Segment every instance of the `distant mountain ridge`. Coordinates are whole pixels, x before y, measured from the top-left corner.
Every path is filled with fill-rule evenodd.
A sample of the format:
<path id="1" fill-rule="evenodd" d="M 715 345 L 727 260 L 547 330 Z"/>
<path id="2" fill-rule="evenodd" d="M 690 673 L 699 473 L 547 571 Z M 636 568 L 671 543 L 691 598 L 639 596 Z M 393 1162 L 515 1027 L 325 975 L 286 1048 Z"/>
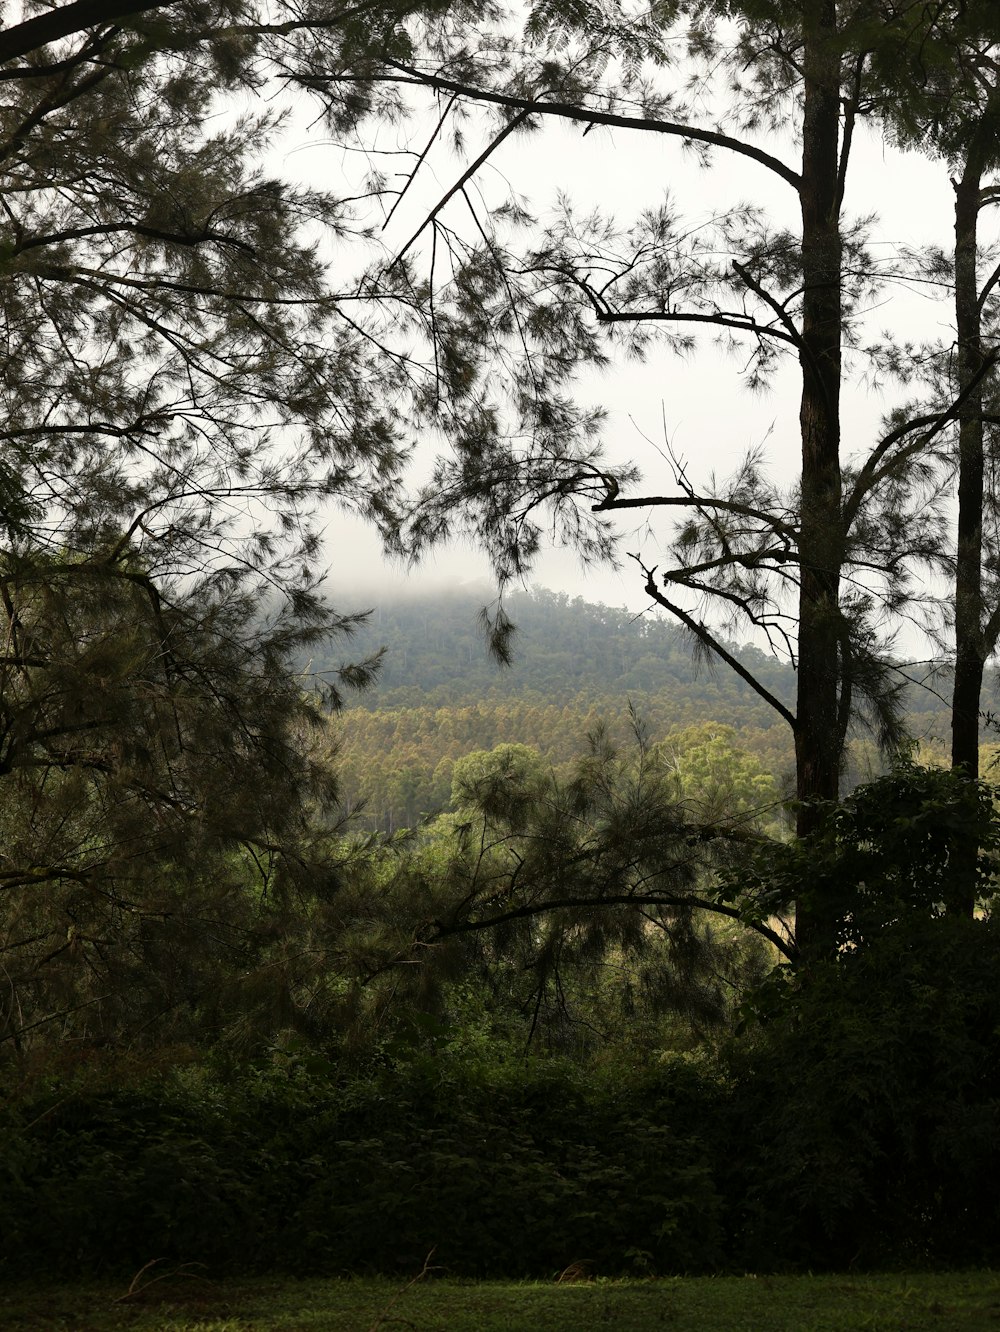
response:
<path id="1" fill-rule="evenodd" d="M 565 774 L 586 748 L 588 733 L 601 723 L 617 742 L 628 743 L 630 703 L 654 743 L 688 727 L 707 724 L 736 731 L 735 743 L 752 753 L 784 784 L 792 771 L 793 736 L 787 724 L 753 688 L 725 665 L 698 660 L 690 634 L 657 614 L 639 615 L 539 588 L 511 596 L 506 609 L 517 626 L 512 667 L 503 668 L 490 656 L 479 613 L 489 593 L 465 587 L 447 594 L 382 598 L 368 619 L 349 640 L 339 640 L 325 659 L 313 659 L 311 670 L 331 670 L 386 648 L 378 683 L 364 693 L 346 695 L 344 710 L 330 721 L 344 799 L 349 808 L 363 807 L 362 824 L 392 832 L 448 805 L 454 762 L 471 752 L 514 741 L 534 746 L 555 769 Z M 780 702 L 794 708 L 795 672 L 754 647 L 726 646 Z M 914 689 L 913 732 L 940 745 L 947 723 L 947 707 Z M 863 743 L 852 753 L 848 781 L 864 780 L 879 762 L 873 746 Z"/>
<path id="2" fill-rule="evenodd" d="M 752 724 L 768 725 L 775 716 L 747 683 L 727 669 L 694 660 L 691 637 L 681 628 L 653 614 L 637 614 L 542 589 L 515 593 L 506 606 L 517 627 L 511 667 L 503 668 L 490 656 L 478 616 L 484 598 L 474 590 L 460 589 L 451 593 L 409 598 L 388 598 L 377 605 L 366 624 L 348 641 L 338 644 L 338 661 L 357 659 L 386 646 L 379 682 L 372 690 L 347 700 L 348 706 L 375 709 L 390 707 L 445 706 L 513 698 L 543 698 L 550 702 L 566 702 L 582 694 L 627 696 L 673 688 L 690 701 L 697 696 L 713 707 L 733 706 L 753 713 Z M 754 648 L 734 647 L 734 654 L 785 704 L 794 699 L 794 671 Z"/>

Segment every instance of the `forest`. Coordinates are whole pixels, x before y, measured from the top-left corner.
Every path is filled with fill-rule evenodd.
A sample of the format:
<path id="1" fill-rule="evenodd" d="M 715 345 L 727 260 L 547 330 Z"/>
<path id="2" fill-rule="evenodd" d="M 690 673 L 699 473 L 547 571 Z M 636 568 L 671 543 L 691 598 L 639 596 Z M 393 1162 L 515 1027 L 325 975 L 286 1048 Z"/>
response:
<path id="1" fill-rule="evenodd" d="M 517 626 L 513 662 L 506 667 L 491 656 L 476 621 L 485 593 L 472 590 L 382 602 L 351 639 L 351 649 L 367 656 L 385 649 L 375 684 L 350 698 L 330 726 L 342 801 L 362 827 L 393 832 L 449 805 L 455 761 L 471 753 L 517 742 L 535 749 L 557 775 L 566 777 L 594 729 L 604 726 L 620 742 L 630 735 L 630 706 L 654 741 L 681 751 L 715 739 L 774 779 L 774 791 L 789 796 L 794 778 L 794 748 L 790 732 L 743 679 L 693 659 L 690 638 L 669 622 L 538 589 L 511 595 L 508 608 Z M 940 672 L 932 689 L 909 685 L 903 699 L 908 732 L 918 761 L 947 766 L 948 711 L 940 696 L 948 673 Z M 870 736 L 854 735 L 842 759 L 841 791 L 887 772 L 887 762 Z M 780 698 L 794 697 L 794 671 L 752 647 L 729 645 Z M 992 773 L 1000 737 L 984 716 L 980 726 L 979 760 L 984 773 Z M 340 666 L 340 659 L 317 656 L 301 663 L 308 671 Z M 987 678 L 986 698 L 995 695 L 995 683 Z"/>
<path id="2" fill-rule="evenodd" d="M 1000 232 L 1000 17 L 992 0 L 538 0 L 518 6 L 457 0 L 77 0 L 12 8 L 0 33 L 0 297 L 4 312 L 0 500 L 0 1279 L 57 1289 L 114 1278 L 130 1299 L 161 1280 L 366 1276 L 586 1282 L 755 1274 L 972 1272 L 1000 1267 L 999 722 L 994 663 L 1000 638 Z M 344 574 L 372 582 L 342 535 L 334 599 L 326 569 L 340 514 L 374 535 L 397 568 L 457 547 L 488 561 L 489 583 L 446 594 L 342 594 Z M 678 390 L 699 363 L 715 367 L 705 406 L 721 420 L 689 460 L 665 437 L 625 448 L 612 385 L 641 372 Z M 876 143 L 890 173 L 912 159 L 934 168 L 949 225 L 919 246 L 885 232 L 856 181 L 861 140 Z M 663 153 L 655 200 L 575 203 L 559 130 L 588 154 L 590 183 L 621 167 L 626 138 Z M 722 414 L 739 392 L 772 403 L 775 427 L 730 456 Z M 638 614 L 590 602 L 587 569 L 618 563 L 647 599 Z M 579 558 L 578 596 L 531 586 L 547 546 Z M 685 184 L 739 169 L 720 204 Z M 323 148 L 323 170 L 294 165 L 307 146 Z M 542 184 L 516 172 L 544 148 Z"/>

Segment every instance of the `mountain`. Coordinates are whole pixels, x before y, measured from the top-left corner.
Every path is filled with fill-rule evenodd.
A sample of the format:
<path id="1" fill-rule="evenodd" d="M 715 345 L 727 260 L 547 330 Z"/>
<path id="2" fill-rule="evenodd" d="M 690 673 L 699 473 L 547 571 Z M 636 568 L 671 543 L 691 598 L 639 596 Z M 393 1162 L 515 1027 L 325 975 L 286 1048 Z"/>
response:
<path id="1" fill-rule="evenodd" d="M 511 667 L 502 667 L 490 656 L 479 614 L 486 596 L 472 589 L 426 597 L 380 601 L 365 625 L 324 666 L 340 664 L 386 647 L 379 683 L 373 690 L 349 700 L 347 706 L 367 708 L 456 706 L 493 700 L 529 699 L 566 703 L 582 695 L 627 697 L 634 693 L 673 692 L 680 707 L 700 715 L 734 706 L 747 721 L 768 725 L 774 719 L 767 705 L 730 670 L 694 661 L 690 635 L 658 614 L 639 615 L 541 589 L 514 594 L 506 607 L 517 627 Z M 733 648 L 739 659 L 782 701 L 789 704 L 795 691 L 792 670 L 754 648 Z"/>
<path id="2" fill-rule="evenodd" d="M 386 648 L 378 683 L 365 693 L 347 696 L 345 709 L 330 721 L 345 804 L 358 812 L 361 825 L 389 830 L 411 825 L 448 804 L 454 762 L 468 753 L 513 741 L 533 745 L 555 769 L 565 773 L 586 749 L 588 732 L 603 724 L 615 740 L 628 742 L 631 702 L 652 741 L 672 739 L 691 726 L 732 728 L 736 745 L 752 753 L 786 785 L 793 758 L 791 729 L 751 687 L 728 667 L 699 659 L 691 635 L 655 612 L 643 616 L 542 589 L 513 595 L 506 608 L 517 627 L 511 665 L 503 668 L 490 655 L 479 613 L 489 593 L 463 587 L 447 594 L 383 598 L 360 629 L 324 658 L 313 659 L 310 670 L 331 670 Z M 795 678 L 792 668 L 753 647 L 728 645 L 734 657 L 782 703 L 793 706 Z M 947 706 L 929 693 L 914 690 L 909 701 L 912 732 L 939 747 L 947 725 Z M 873 744 L 861 737 L 852 748 L 847 777 L 852 784 L 879 769 Z"/>

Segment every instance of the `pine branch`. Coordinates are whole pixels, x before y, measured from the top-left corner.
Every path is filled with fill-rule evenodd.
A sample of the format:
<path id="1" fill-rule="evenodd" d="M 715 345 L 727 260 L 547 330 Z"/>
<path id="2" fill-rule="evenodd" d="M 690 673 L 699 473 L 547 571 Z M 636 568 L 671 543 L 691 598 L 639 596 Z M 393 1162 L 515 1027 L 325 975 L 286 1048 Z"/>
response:
<path id="1" fill-rule="evenodd" d="M 667 135 L 722 148 L 757 162 L 784 180 L 798 192 L 801 186 L 801 176 L 779 159 L 755 146 L 722 133 L 684 124 L 643 117 L 627 116 L 555 101 L 545 101 L 484 89 L 437 74 L 425 73 L 401 62 L 386 59 L 386 66 L 400 71 L 400 78 L 382 76 L 382 82 L 400 82 L 456 94 L 470 100 L 504 107 L 531 115 L 545 115 L 588 124 L 630 129 Z M 302 86 L 322 90 L 331 79 L 296 75 L 291 78 Z"/>
<path id="2" fill-rule="evenodd" d="M 790 335 L 785 330 L 761 325 L 749 316 L 743 317 L 734 312 L 721 312 L 709 314 L 691 312 L 669 311 L 605 312 L 598 309 L 596 315 L 598 322 L 604 324 L 648 322 L 679 322 L 700 323 L 730 328 L 762 337 L 769 337 L 799 347 L 799 339 Z"/>
<path id="3" fill-rule="evenodd" d="M 622 906 L 641 907 L 672 907 L 684 910 L 698 909 L 739 921 L 769 940 L 786 957 L 793 960 L 795 953 L 791 945 L 765 923 L 746 922 L 740 910 L 712 900 L 682 893 L 672 894 L 639 892 L 635 893 L 603 894 L 599 897 L 577 896 L 541 899 L 535 902 L 522 904 L 490 916 L 451 922 L 433 921 L 435 934 L 419 941 L 423 944 L 432 944 L 449 937 L 488 930 L 519 920 L 526 920 L 558 911 L 578 909 L 609 909 Z"/>
<path id="4" fill-rule="evenodd" d="M 50 9 L 0 33 L 0 64 L 29 54 L 53 42 L 91 28 L 115 23 L 128 16 L 156 9 L 169 8 L 174 0 L 74 0 L 73 3 Z"/>
<path id="5" fill-rule="evenodd" d="M 513 118 L 461 175 L 459 179 L 427 214 L 418 228 L 395 256 L 390 267 L 399 264 L 427 227 L 432 224 L 451 199 L 464 190 L 465 186 L 475 174 L 489 159 L 502 142 L 520 127 L 528 117 L 523 111 Z"/>
<path id="6" fill-rule="evenodd" d="M 677 506 L 720 510 L 756 520 L 765 524 L 778 534 L 793 542 L 797 541 L 798 535 L 797 529 L 773 514 L 736 501 L 696 495 L 623 497 L 613 493 L 592 507 L 594 511 L 601 511 L 649 507 L 662 507 Z"/>
<path id="7" fill-rule="evenodd" d="M 654 579 L 655 569 L 645 571 L 647 575 L 645 590 L 655 601 L 673 614 L 716 656 L 723 661 L 741 678 L 774 710 L 786 721 L 794 732 L 797 728 L 796 716 L 760 682 L 739 659 L 729 652 L 707 627 L 665 596 L 655 584 Z"/>

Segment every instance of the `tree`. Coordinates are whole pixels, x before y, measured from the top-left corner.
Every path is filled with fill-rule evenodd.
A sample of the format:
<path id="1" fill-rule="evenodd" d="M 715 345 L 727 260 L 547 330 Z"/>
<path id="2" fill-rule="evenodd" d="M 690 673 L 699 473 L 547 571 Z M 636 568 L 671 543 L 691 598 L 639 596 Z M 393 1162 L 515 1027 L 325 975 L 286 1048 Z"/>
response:
<path id="1" fill-rule="evenodd" d="M 952 285 L 955 343 L 924 348 L 921 358 L 934 366 L 932 390 L 938 402 L 949 397 L 956 403 L 953 457 L 948 460 L 957 477 L 956 535 L 953 572 L 954 666 L 951 718 L 953 767 L 975 782 L 979 775 L 979 743 L 984 669 L 1000 638 L 1000 590 L 996 577 L 998 550 L 996 492 L 985 482 L 995 454 L 997 414 L 995 378 L 997 317 L 996 289 L 1000 268 L 983 275 L 984 254 L 980 236 L 980 215 L 996 198 L 996 186 L 988 179 L 1000 163 L 996 147 L 1000 113 L 997 40 L 1000 33 L 991 6 L 940 7 L 900 42 L 888 86 L 905 70 L 914 89 L 906 99 L 887 97 L 882 111 L 892 131 L 906 142 L 931 148 L 953 172 L 955 232 L 950 266 L 937 255 L 927 256 L 928 275 Z M 967 859 L 964 888 L 953 897 L 953 909 L 972 916 L 975 905 L 975 865 Z"/>
<path id="2" fill-rule="evenodd" d="M 620 749 L 599 729 L 567 778 L 557 777 L 527 745 L 505 745 L 469 755 L 455 767 L 455 811 L 373 854 L 371 874 L 354 879 L 348 891 L 357 894 L 350 916 L 369 925 L 354 947 L 355 993 L 368 1025 L 382 1027 L 390 1004 L 437 1014 L 447 1009 L 450 986 L 474 986 L 500 1014 L 517 1013 L 526 1023 L 529 1041 L 543 1035 L 558 1046 L 576 1026 L 612 1009 L 615 1023 L 635 1007 L 681 1018 L 699 1030 L 727 1023 L 743 986 L 760 979 L 778 955 L 787 958 L 794 951 L 776 909 L 735 906 L 716 892 L 719 870 L 742 860 L 767 841 L 759 809 L 709 823 L 715 791 L 683 784 L 666 746 L 650 746 L 635 716 L 632 743 Z"/>
<path id="3" fill-rule="evenodd" d="M 1 35 L 0 287 L 6 342 L 0 377 L 0 606 L 5 638 L 0 668 L 0 783 L 4 840 L 0 869 L 4 992 L 1 1039 L 25 1053 L 51 1030 L 76 1041 L 148 1038 L 193 1030 L 235 977 L 287 976 L 274 935 L 299 900 L 299 927 L 313 928 L 338 877 L 324 829 L 333 819 L 334 781 L 311 752 L 310 729 L 343 687 L 370 679 L 371 661 L 309 680 L 293 673 L 295 655 L 355 623 L 326 606 L 317 589 L 315 505 L 331 500 L 391 525 L 405 445 L 391 396 L 408 392 L 411 370 L 379 338 L 379 307 L 333 285 L 327 246 L 352 234 L 351 204 L 334 192 L 294 187 L 265 173 L 259 161 L 288 116 L 262 96 L 308 45 L 346 62 L 359 30 L 394 24 L 401 8 L 365 4 L 344 13 L 221 7 L 83 2 L 29 17 Z"/>
<path id="4" fill-rule="evenodd" d="M 860 300 L 876 286 L 861 226 L 841 222 L 855 120 L 878 85 L 877 56 L 907 13 L 810 0 L 799 11 L 694 4 L 687 11 L 626 14 L 618 6 L 538 4 L 528 17 L 525 48 L 496 26 L 497 11 L 456 6 L 363 7 L 345 18 L 305 9 L 274 25 L 250 9 L 208 18 L 170 10 L 91 30 L 8 71 L 23 101 L 14 110 L 8 154 L 26 181 L 12 210 L 11 290 L 24 334 L 11 361 L 12 431 L 4 480 L 11 532 L 20 540 L 138 566 L 169 594 L 193 567 L 222 582 L 266 568 L 308 618 L 319 611 L 296 575 L 315 548 L 307 533 L 282 577 L 272 532 L 247 541 L 225 510 L 236 488 L 275 508 L 278 529 L 298 530 L 301 505 L 323 493 L 357 505 L 411 552 L 464 524 L 490 553 L 502 585 L 525 570 L 543 538 L 542 513 L 589 558 L 604 556 L 615 544 L 609 514 L 646 505 L 684 514 L 667 574 L 643 564 L 646 589 L 789 724 L 795 737 L 799 832 L 806 836 L 822 802 L 836 797 L 845 735 L 861 713 L 889 745 L 899 737 L 898 692 L 878 620 L 904 606 L 914 570 L 941 557 L 940 475 L 928 461 L 934 441 L 963 408 L 964 395 L 914 420 L 900 420 L 855 464 L 841 457 L 839 400 L 843 353 Z M 681 350 L 698 324 L 751 339 L 754 376 L 763 383 L 779 352 L 795 357 L 801 379 L 799 484 L 781 492 L 752 457 L 728 486 L 698 489 L 678 465 L 672 494 L 635 495 L 632 472 L 611 473 L 599 449 L 600 414 L 576 406 L 571 387 L 582 366 L 606 363 L 608 333 L 642 353 L 656 333 Z M 474 101 L 497 107 L 497 135 L 400 251 L 347 292 L 331 293 L 322 254 L 295 230 L 301 220 L 336 234 L 351 226 L 340 201 L 251 176 L 250 151 L 277 122 L 254 114 L 213 135 L 206 127 L 216 92 L 260 89 L 276 77 L 319 98 L 329 124 L 342 133 L 373 115 L 405 116 L 415 87 L 447 98 L 431 142 Z M 541 235 L 519 204 L 499 211 L 511 242 L 475 209 L 465 186 L 498 144 L 552 117 L 639 130 L 747 159 L 795 195 L 799 232 L 775 234 L 762 210 L 739 205 L 694 239 L 666 205 L 624 231 L 609 218 L 563 216 Z M 402 444 L 391 416 L 372 407 L 389 396 L 454 446 L 400 534 L 393 502 Z M 799 681 L 794 711 L 731 651 L 701 600 L 770 635 L 794 657 Z M 646 74 L 670 70 L 672 41 L 683 31 L 695 58 L 735 80 L 725 129 L 707 122 L 682 78 L 660 88 Z M 832 905 L 815 898 L 799 910 L 796 941 L 803 952 L 830 951 L 837 935 Z M 759 129 L 797 129 L 803 145 L 800 170 L 760 145 Z M 427 338 L 425 360 L 390 354 L 386 320 Z M 474 242 L 444 219 L 452 199 L 472 209 Z M 282 430 L 302 425 L 299 460 L 288 463 Z M 134 148 L 123 158 L 107 125 L 122 125 Z M 491 628 L 502 653 L 509 625 L 501 607 Z M 72 174 L 88 161 L 100 163 L 95 185 Z M 365 188 L 381 201 L 392 192 L 377 176 Z M 29 189 L 56 179 L 64 193 Z M 364 300 L 370 321 L 346 313 Z M 94 116 L 74 114 L 82 98 Z"/>
<path id="5" fill-rule="evenodd" d="M 757 757 L 740 747 L 734 727 L 709 723 L 673 730 L 657 748 L 672 762 L 682 799 L 691 803 L 699 818 L 708 823 L 721 825 L 731 819 L 736 825 L 749 820 L 768 828 L 776 835 L 780 831 L 780 820 L 777 815 L 781 803 L 776 780 Z"/>
<path id="6" fill-rule="evenodd" d="M 18 58 L 33 55 L 50 44 L 98 26 L 107 27 L 137 14 L 168 7 L 172 0 L 76 0 L 72 3 L 32 16 L 5 30 L 0 41 L 0 60 L 5 64 Z"/>
<path id="7" fill-rule="evenodd" d="M 521 574 L 539 545 L 544 508 L 555 512 L 555 529 L 592 557 L 608 548 L 607 515 L 657 507 L 682 515 L 666 573 L 639 560 L 649 596 L 685 624 L 702 648 L 740 674 L 791 728 L 795 739 L 799 835 L 807 836 L 824 801 L 836 799 L 847 730 L 860 716 L 889 749 L 901 739 L 899 679 L 889 656 L 892 619 L 909 604 L 913 579 L 943 557 L 940 500 L 946 485 L 932 448 L 969 399 L 969 385 L 928 414 L 889 418 L 883 436 L 856 460 L 842 454 L 840 404 L 845 349 L 860 353 L 854 328 L 862 302 L 879 287 L 862 224 L 842 219 L 855 123 L 885 85 L 880 60 L 912 22 L 911 8 L 808 0 L 800 6 L 711 5 L 626 10 L 621 5 L 535 5 L 521 42 L 498 27 L 417 46 L 406 59 L 374 59 L 362 82 L 430 91 L 443 106 L 432 140 L 474 104 L 494 108 L 493 141 L 462 172 L 388 270 L 393 281 L 436 288 L 428 326 L 442 369 L 430 409 L 444 427 L 459 404 L 477 404 L 477 429 L 452 435 L 454 455 L 443 459 L 408 533 L 417 550 L 462 523 L 491 550 L 501 584 Z M 764 383 L 779 353 L 796 359 L 800 378 L 800 466 L 796 485 L 782 490 L 767 479 L 758 457 L 752 455 L 729 484 L 701 488 L 677 462 L 671 491 L 636 492 L 634 473 L 612 474 L 598 451 L 596 418 L 567 410 L 574 374 L 607 361 L 607 335 L 644 354 L 655 335 L 683 352 L 698 324 L 750 342 L 752 380 Z M 709 227 L 688 230 L 670 202 L 625 229 L 603 213 L 581 218 L 567 205 L 544 232 L 518 202 L 493 211 L 492 224 L 473 204 L 468 184 L 500 144 L 553 118 L 662 136 L 714 155 L 734 154 L 755 164 L 796 198 L 800 225 L 795 234 L 773 228 L 764 210 L 739 205 Z M 797 700 L 790 709 L 726 648 L 718 617 L 767 634 L 797 665 Z M 836 923 L 820 898 L 799 909 L 796 940 L 804 953 L 833 948 Z M 793 167 L 761 140 L 766 131 L 780 131 L 801 141 L 801 162 Z M 445 212 L 452 201 L 473 211 L 474 243 Z M 430 266 L 418 277 L 414 245 L 423 234 Z M 683 44 L 691 63 L 671 77 L 672 50 Z M 711 104 L 712 78 L 722 76 L 729 105 Z M 507 376 L 507 403 L 495 384 L 498 365 Z M 501 612 L 496 623 L 501 646 L 507 626 Z"/>
<path id="8" fill-rule="evenodd" d="M 295 970 L 282 965 L 282 952 L 314 930 L 341 874 L 324 828 L 336 820 L 337 783 L 310 739 L 326 719 L 288 666 L 289 649 L 312 635 L 285 609 L 264 624 L 251 592 L 197 584 L 163 599 L 142 568 L 24 550 L 4 558 L 0 581 L 7 649 L 0 670 L 1 789 L 0 950 L 6 985 L 0 1007 L 0 1046 L 26 1060 L 56 1043 L 66 1050 L 198 1041 L 210 1030 L 231 1040 L 240 1029 L 258 1036 L 295 1020 Z"/>
<path id="9" fill-rule="evenodd" d="M 759 1253 L 780 1252 L 785 1262 L 815 1243 L 831 1266 L 859 1259 L 876 1267 L 916 1251 L 945 1257 L 949 1243 L 982 1253 L 996 1242 L 996 1197 L 982 1186 L 995 1150 L 998 943 L 995 918 L 964 919 L 949 911 L 972 861 L 985 901 L 994 898 L 998 828 L 993 790 L 960 771 L 925 769 L 901 762 L 891 774 L 851 792 L 807 841 L 788 845 L 763 868 L 768 883 L 795 892 L 805 871 L 820 890 L 840 897 L 842 945 L 835 956 L 811 966 L 807 985 L 789 975 L 764 987 L 752 1004 L 764 1026 L 731 1054 L 740 1112 L 733 1132 L 738 1141 L 769 1125 L 755 1161 L 736 1167 L 739 1194 L 752 1196 L 766 1222 L 752 1237 Z"/>
<path id="10" fill-rule="evenodd" d="M 547 786 L 548 772 L 537 750 L 521 743 L 499 744 L 491 751 L 477 751 L 466 755 L 455 763 L 452 774 L 452 790 L 451 799 L 453 808 L 460 810 L 471 801 L 475 802 L 485 789 L 502 788 L 508 784 L 521 792 L 529 792 L 534 789 L 541 791 Z"/>

